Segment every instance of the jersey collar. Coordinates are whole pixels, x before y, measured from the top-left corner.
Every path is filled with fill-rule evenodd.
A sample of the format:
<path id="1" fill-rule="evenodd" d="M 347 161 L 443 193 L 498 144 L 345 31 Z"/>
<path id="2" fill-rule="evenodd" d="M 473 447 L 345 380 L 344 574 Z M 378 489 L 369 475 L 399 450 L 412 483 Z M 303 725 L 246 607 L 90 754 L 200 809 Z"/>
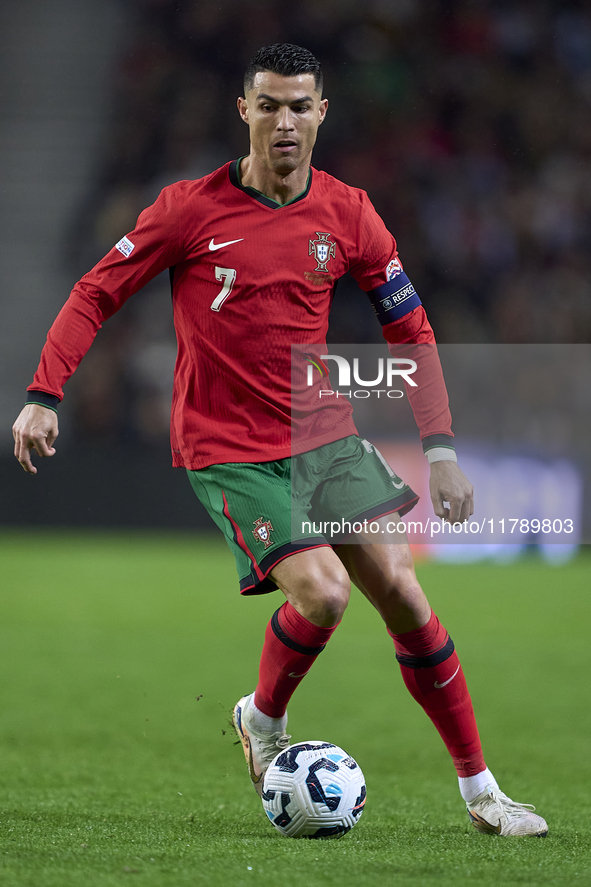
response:
<path id="1" fill-rule="evenodd" d="M 252 197 L 259 202 L 268 207 L 274 209 L 280 209 L 284 207 L 289 206 L 305 198 L 308 194 L 310 190 L 312 181 L 312 169 L 310 168 L 305 189 L 293 198 L 284 204 L 282 204 L 252 187 L 243 185 L 240 178 L 239 170 L 241 161 L 246 155 L 230 163 L 229 174 L 231 183 L 240 190 Z"/>

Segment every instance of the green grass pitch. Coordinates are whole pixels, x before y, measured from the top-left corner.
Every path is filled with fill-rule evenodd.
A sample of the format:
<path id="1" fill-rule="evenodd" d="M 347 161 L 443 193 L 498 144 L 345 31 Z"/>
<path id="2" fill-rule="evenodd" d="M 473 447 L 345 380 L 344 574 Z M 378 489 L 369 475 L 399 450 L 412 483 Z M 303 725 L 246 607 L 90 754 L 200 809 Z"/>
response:
<path id="1" fill-rule="evenodd" d="M 310 842 L 285 839 L 272 829 L 248 780 L 242 753 L 228 725 L 232 704 L 254 686 L 263 629 L 280 596 L 244 599 L 237 594 L 233 563 L 221 539 L 154 534 L 3 532 L 0 541 L 0 884 L 12 887 L 107 887 L 129 884 L 152 887 L 193 885 L 273 887 L 511 885 L 591 885 L 590 790 L 591 717 L 589 708 L 591 560 L 587 553 L 562 568 L 548 566 L 533 557 L 509 566 L 419 564 L 418 574 L 435 609 L 452 634 L 467 673 L 488 763 L 506 792 L 517 800 L 534 803 L 550 824 L 548 839 L 505 839 L 479 835 L 469 825 L 445 748 L 427 719 L 403 688 L 390 641 L 371 607 L 355 592 L 343 623 L 290 705 L 290 731 L 296 740 L 323 739 L 340 744 L 359 760 L 367 778 L 368 803 L 358 826 L 340 841 Z"/>

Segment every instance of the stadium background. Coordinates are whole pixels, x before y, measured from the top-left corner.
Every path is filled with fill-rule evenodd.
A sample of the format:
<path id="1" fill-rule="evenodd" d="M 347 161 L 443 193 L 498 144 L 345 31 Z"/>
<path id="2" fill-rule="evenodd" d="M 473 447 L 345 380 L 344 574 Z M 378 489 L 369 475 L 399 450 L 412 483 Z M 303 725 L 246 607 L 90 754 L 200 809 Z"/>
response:
<path id="1" fill-rule="evenodd" d="M 205 520 L 180 472 L 170 472 L 167 440 L 170 386 L 175 347 L 167 279 L 157 280 L 106 326 L 68 388 L 61 414 L 60 455 L 28 486 L 10 459 L 10 427 L 32 375 L 47 329 L 75 280 L 132 227 L 139 212 L 170 181 L 198 176 L 247 151 L 247 131 L 234 109 L 244 66 L 259 44 L 287 40 L 309 46 L 322 60 L 331 112 L 315 151 L 314 164 L 367 191 L 398 240 L 406 268 L 425 304 L 440 343 L 588 343 L 591 335 L 591 115 L 591 10 L 586 2 L 386 0 L 299 3 L 187 0 L 107 0 L 103 3 L 25 0 L 0 10 L 2 69 L 0 230 L 4 251 L 0 275 L 0 421 L 0 476 L 4 492 L 3 523 L 53 522 L 64 525 L 200 526 Z M 381 332 L 366 302 L 351 281 L 341 283 L 330 332 L 332 342 L 380 342 Z M 559 410 L 545 415 L 546 428 L 564 422 Z M 589 410 L 583 403 L 586 424 L 576 439 L 588 441 Z"/>
<path id="2" fill-rule="evenodd" d="M 439 340 L 449 346 L 588 348 L 591 329 L 590 223 L 591 219 L 591 10 L 588 2 L 377 0 L 169 2 L 165 0 L 21 0 L 0 5 L 0 506 L 0 876 L 16 887 L 116 887 L 131 878 L 144 887 L 244 884 L 322 887 L 437 887 L 589 884 L 589 709 L 580 696 L 589 667 L 589 560 L 585 552 L 556 570 L 534 556 L 510 565 L 419 564 L 419 577 L 462 653 L 490 762 L 512 796 L 536 803 L 552 829 L 546 842 L 483 841 L 468 825 L 443 746 L 399 681 L 389 639 L 360 595 L 354 595 L 343 625 L 290 707 L 290 724 L 299 739 L 313 733 L 339 742 L 362 762 L 372 800 L 358 828 L 343 842 L 281 842 L 260 813 L 227 724 L 228 710 L 254 679 L 261 632 L 275 599 L 239 599 L 232 564 L 221 539 L 212 540 L 182 471 L 171 471 L 167 435 L 169 390 L 174 348 L 167 281 L 156 281 L 107 324 L 69 387 L 60 415 L 59 453 L 32 479 L 13 460 L 10 430 L 51 322 L 75 280 L 124 233 L 164 183 L 203 172 L 247 150 L 247 132 L 233 108 L 245 62 L 259 45 L 279 39 L 303 43 L 323 61 L 331 107 L 314 163 L 368 191 L 400 242 L 405 267 L 427 306 Z M 569 427 L 570 406 L 555 390 L 541 429 L 555 448 L 589 441 L 588 375 L 577 384 L 580 423 Z M 331 332 L 332 342 L 379 341 L 381 333 L 363 297 L 345 282 Z M 487 434 L 504 423 L 494 388 L 476 389 L 473 401 Z M 539 363 L 525 388 L 545 392 L 556 379 Z M 122 532 L 121 528 L 156 527 L 158 532 Z"/>

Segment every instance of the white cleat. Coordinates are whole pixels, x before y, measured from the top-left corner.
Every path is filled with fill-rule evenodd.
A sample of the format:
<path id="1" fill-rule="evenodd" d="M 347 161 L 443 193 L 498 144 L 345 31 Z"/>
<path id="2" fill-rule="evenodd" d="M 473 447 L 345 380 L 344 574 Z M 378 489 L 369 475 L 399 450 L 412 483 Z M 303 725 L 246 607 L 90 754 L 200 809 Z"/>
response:
<path id="1" fill-rule="evenodd" d="M 486 790 L 473 801 L 467 804 L 467 811 L 473 826 L 480 832 L 487 834 L 497 834 L 503 836 L 530 836 L 545 837 L 549 831 L 546 821 L 541 817 L 535 814 L 533 805 L 517 803 L 512 800 L 497 788 L 492 786 L 487 786 Z"/>
<path id="2" fill-rule="evenodd" d="M 264 775 L 274 757 L 281 751 L 288 747 L 291 736 L 285 733 L 285 727 L 287 723 L 287 714 L 284 718 L 282 730 L 270 733 L 255 731 L 252 724 L 252 704 L 254 697 L 254 693 L 240 699 L 233 709 L 233 725 L 242 744 L 248 768 L 250 778 L 255 789 L 260 796 L 262 792 Z"/>

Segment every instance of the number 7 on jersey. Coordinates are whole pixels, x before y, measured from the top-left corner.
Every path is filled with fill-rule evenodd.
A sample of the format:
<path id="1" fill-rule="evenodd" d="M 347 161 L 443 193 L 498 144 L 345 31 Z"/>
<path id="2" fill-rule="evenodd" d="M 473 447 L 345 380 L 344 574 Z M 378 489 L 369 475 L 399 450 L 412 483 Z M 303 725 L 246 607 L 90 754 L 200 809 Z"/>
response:
<path id="1" fill-rule="evenodd" d="M 236 277 L 236 269 L 224 268 L 215 266 L 215 274 L 216 280 L 223 283 L 222 288 L 210 306 L 211 310 L 219 312 L 224 302 L 231 293 Z"/>

